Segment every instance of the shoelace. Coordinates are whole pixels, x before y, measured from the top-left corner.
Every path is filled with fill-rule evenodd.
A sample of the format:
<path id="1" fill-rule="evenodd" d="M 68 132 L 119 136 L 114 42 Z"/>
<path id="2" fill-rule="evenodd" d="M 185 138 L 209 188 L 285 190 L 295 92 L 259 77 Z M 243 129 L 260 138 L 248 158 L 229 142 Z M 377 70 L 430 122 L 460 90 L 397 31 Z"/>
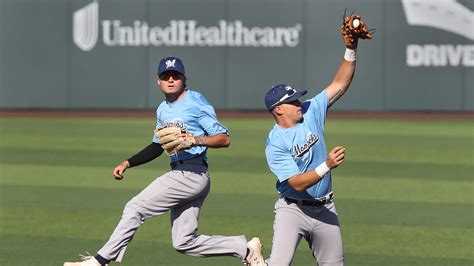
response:
<path id="1" fill-rule="evenodd" d="M 257 258 L 254 258 L 252 259 L 253 261 L 249 261 L 247 258 L 242 261 L 245 266 L 250 266 L 252 262 L 255 263 L 255 260 L 257 260 Z M 253 256 L 254 251 L 252 250 L 250 250 L 250 252 L 247 257 L 250 258 L 254 257 Z M 268 265 L 265 262 L 262 264 L 259 263 L 258 265 L 263 265 L 261 266 Z"/>

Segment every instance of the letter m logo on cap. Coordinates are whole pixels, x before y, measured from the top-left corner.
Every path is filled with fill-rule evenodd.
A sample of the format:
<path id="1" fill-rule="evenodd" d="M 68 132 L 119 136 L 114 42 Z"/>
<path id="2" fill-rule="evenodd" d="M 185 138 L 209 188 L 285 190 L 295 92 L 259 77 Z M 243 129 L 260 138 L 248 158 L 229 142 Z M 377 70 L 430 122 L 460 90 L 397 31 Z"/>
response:
<path id="1" fill-rule="evenodd" d="M 175 65 L 176 59 L 172 59 L 174 60 L 168 60 L 165 62 L 166 66 L 166 68 L 175 67 Z"/>

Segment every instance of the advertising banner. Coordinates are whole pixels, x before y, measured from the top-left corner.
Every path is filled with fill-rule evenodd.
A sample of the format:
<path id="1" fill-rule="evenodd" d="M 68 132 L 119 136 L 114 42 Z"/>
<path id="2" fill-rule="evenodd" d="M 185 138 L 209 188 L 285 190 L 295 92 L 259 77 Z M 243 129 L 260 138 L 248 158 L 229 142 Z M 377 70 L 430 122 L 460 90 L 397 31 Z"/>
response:
<path id="1" fill-rule="evenodd" d="M 357 71 L 349 91 L 333 109 L 339 110 L 358 111 L 474 111 L 474 0 L 399 0 L 389 1 L 359 0 L 355 1 L 303 0 L 209 0 L 197 1 L 175 0 L 56 0 L 20 1 L 0 0 L 0 108 L 45 108 L 142 109 L 155 108 L 163 97 L 155 81 L 157 63 L 162 56 L 175 55 L 183 59 L 187 72 L 188 88 L 203 92 L 217 109 L 264 110 L 263 95 L 273 84 L 287 83 L 296 88 L 308 89 L 312 97 L 331 82 L 345 50 L 339 31 L 344 11 L 359 13 L 370 28 L 375 28 L 374 40 L 360 40 L 357 58 Z"/>

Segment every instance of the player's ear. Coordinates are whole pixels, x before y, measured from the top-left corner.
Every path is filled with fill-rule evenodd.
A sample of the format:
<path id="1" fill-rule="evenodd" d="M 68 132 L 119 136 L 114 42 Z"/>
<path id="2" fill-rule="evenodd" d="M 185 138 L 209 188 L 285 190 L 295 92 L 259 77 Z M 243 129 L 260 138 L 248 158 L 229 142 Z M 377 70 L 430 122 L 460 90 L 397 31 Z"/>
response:
<path id="1" fill-rule="evenodd" d="M 155 77 L 157 85 L 160 86 L 161 79 L 160 81 L 160 79 L 157 75 L 156 78 Z"/>
<path id="2" fill-rule="evenodd" d="M 273 112 L 277 115 L 282 115 L 283 113 L 283 108 L 282 110 L 281 105 L 277 105 L 273 110 Z"/>

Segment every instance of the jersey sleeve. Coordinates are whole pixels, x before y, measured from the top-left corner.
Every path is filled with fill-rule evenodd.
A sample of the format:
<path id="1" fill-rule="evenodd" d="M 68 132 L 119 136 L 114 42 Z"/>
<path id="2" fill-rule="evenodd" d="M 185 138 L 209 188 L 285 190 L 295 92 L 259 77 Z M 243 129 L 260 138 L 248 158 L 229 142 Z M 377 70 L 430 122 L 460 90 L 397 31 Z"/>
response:
<path id="1" fill-rule="evenodd" d="M 324 90 L 310 100 L 309 110 L 308 110 L 315 118 L 316 122 L 321 129 L 324 130 L 324 126 L 328 108 L 329 108 L 329 97 L 326 91 Z"/>
<path id="2" fill-rule="evenodd" d="M 156 111 L 157 123 L 156 127 L 154 128 L 157 129 L 162 128 L 163 126 L 163 125 L 159 118 L 160 117 L 159 112 L 159 106 Z M 157 143 L 158 143 L 159 139 L 154 133 L 153 135 L 152 142 Z"/>
<path id="3" fill-rule="evenodd" d="M 285 150 L 281 147 L 269 143 L 268 139 L 265 151 L 268 165 L 270 169 L 277 177 L 280 182 L 284 182 L 293 176 L 299 174 L 300 170 L 290 154 L 290 152 Z"/>
<path id="4" fill-rule="evenodd" d="M 212 136 L 217 134 L 222 133 L 228 134 L 228 129 L 219 122 L 216 115 L 214 108 L 206 101 L 204 102 L 208 104 L 204 104 L 201 106 L 199 118 L 199 123 L 206 133 L 206 135 Z"/>

